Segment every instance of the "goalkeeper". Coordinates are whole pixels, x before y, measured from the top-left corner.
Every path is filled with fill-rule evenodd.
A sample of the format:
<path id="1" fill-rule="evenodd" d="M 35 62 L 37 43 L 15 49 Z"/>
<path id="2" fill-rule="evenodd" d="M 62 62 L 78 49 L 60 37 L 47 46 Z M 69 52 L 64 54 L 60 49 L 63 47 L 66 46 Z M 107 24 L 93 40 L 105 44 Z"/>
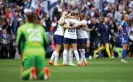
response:
<path id="1" fill-rule="evenodd" d="M 25 17 L 26 23 L 18 28 L 17 35 L 17 40 L 18 50 L 22 60 L 21 73 L 21 78 L 24 80 L 28 80 L 29 78 L 34 80 L 37 79 L 41 80 L 45 79 L 49 79 L 48 78 L 50 74 L 50 70 L 47 68 L 45 67 L 44 69 L 44 57 L 46 53 L 45 52 L 46 46 L 47 48 L 47 43 L 48 43 L 46 38 L 46 34 L 42 26 L 38 24 L 40 23 L 37 21 L 37 17 L 36 13 L 31 10 L 27 9 L 23 11 L 25 12 Z"/>

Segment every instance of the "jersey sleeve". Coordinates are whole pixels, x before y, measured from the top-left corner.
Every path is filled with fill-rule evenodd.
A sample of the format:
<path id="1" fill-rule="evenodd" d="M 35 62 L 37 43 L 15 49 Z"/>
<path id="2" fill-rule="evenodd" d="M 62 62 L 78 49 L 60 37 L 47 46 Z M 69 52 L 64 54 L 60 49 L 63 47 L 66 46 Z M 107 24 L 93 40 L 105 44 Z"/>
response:
<path id="1" fill-rule="evenodd" d="M 43 28 L 42 30 L 43 42 L 43 46 L 45 50 L 46 50 L 46 49 L 48 46 L 48 40 L 46 34 L 46 32 Z"/>
<path id="2" fill-rule="evenodd" d="M 16 40 L 18 48 L 18 49 L 19 54 L 22 54 L 24 46 L 25 39 L 23 33 L 22 34 L 22 29 L 23 28 L 19 27 L 17 32 L 17 36 Z"/>
<path id="3" fill-rule="evenodd" d="M 17 31 L 17 35 L 16 39 L 17 45 L 18 45 L 22 32 L 21 27 L 19 27 Z"/>

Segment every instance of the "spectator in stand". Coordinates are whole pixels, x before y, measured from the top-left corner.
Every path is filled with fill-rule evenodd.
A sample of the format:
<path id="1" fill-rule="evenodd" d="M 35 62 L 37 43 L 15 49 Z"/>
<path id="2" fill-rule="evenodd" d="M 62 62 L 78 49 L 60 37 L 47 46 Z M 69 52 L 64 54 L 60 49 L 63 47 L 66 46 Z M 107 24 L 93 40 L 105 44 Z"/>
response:
<path id="1" fill-rule="evenodd" d="M 0 43 L 2 46 L 1 50 L 1 54 L 0 54 L 2 59 L 6 59 L 10 57 L 8 55 L 9 53 L 9 47 L 11 46 L 9 46 L 11 39 L 10 40 L 10 35 L 8 34 L 7 33 L 6 29 L 3 29 L 2 32 L 2 36 L 0 38 Z"/>

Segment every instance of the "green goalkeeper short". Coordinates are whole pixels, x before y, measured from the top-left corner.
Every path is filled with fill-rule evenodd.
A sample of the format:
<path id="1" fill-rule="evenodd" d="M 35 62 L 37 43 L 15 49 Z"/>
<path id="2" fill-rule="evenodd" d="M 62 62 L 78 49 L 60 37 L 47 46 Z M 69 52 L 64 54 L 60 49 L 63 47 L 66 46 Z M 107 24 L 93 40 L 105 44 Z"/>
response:
<path id="1" fill-rule="evenodd" d="M 45 52 L 42 50 L 36 49 L 38 50 L 32 49 L 28 50 L 27 50 L 23 53 L 22 66 L 26 69 L 30 69 L 28 68 L 34 67 L 38 69 L 43 69 L 44 67 L 44 58 Z"/>

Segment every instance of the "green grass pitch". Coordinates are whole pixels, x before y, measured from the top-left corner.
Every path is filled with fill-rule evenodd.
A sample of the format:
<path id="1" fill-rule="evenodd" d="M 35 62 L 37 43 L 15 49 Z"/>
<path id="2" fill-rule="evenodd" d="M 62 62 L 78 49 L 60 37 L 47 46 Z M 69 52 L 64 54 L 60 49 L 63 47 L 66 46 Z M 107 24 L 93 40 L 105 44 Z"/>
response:
<path id="1" fill-rule="evenodd" d="M 34 81 L 37 82 L 133 82 L 133 59 L 129 58 L 127 58 L 128 62 L 128 64 L 121 63 L 120 60 L 121 59 L 112 59 L 114 60 L 106 59 L 88 60 L 89 64 L 88 66 L 84 67 L 73 67 L 69 66 L 63 67 L 56 67 L 47 65 L 51 70 L 52 77 L 47 81 Z M 22 82 L 24 81 L 20 80 L 20 73 L 19 75 L 20 63 L 21 63 L 20 60 L 0 60 L 0 82 Z M 34 82 L 32 81 L 26 81 L 29 82 Z"/>

